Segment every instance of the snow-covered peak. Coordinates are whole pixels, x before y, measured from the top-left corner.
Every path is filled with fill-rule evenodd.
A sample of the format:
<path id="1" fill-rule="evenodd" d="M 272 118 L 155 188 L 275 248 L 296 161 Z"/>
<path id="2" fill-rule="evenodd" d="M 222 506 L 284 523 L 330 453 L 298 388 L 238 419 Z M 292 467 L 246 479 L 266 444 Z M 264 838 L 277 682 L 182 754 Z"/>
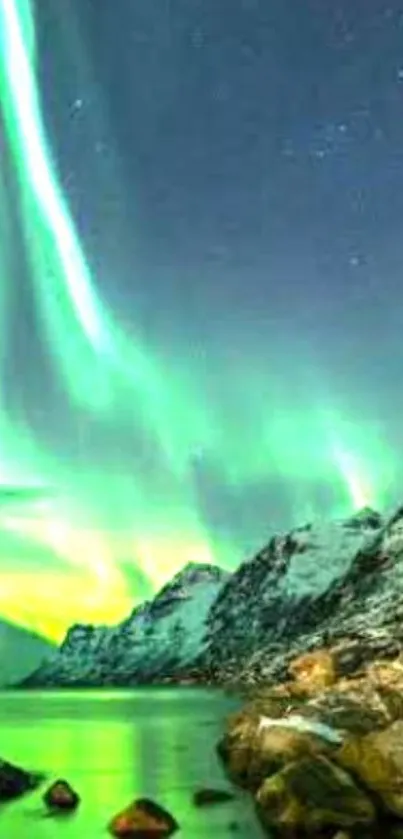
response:
<path id="1" fill-rule="evenodd" d="M 280 587 L 287 597 L 317 596 L 325 592 L 330 585 L 347 571 L 355 555 L 380 532 L 383 524 L 381 516 L 366 508 L 348 519 L 317 524 L 308 530 L 295 530 L 278 541 L 280 549 L 287 562 L 287 568 Z"/>
<path id="2" fill-rule="evenodd" d="M 213 668 L 231 657 L 245 659 L 258 646 L 288 638 L 305 629 L 305 620 L 312 623 L 315 611 L 312 607 L 349 572 L 358 554 L 382 533 L 382 518 L 372 511 L 366 509 L 348 519 L 314 523 L 298 527 L 283 535 L 274 537 L 254 558 L 243 563 L 222 588 L 211 610 L 208 621 L 209 627 L 204 663 Z"/>
<path id="3" fill-rule="evenodd" d="M 153 602 L 155 602 L 169 595 L 176 596 L 187 595 L 193 587 L 202 584 L 211 584 L 215 585 L 222 582 L 228 577 L 228 573 L 221 568 L 210 564 L 199 564 L 194 562 L 190 562 L 177 572 L 177 574 L 169 581 L 164 586 L 156 595 Z"/>

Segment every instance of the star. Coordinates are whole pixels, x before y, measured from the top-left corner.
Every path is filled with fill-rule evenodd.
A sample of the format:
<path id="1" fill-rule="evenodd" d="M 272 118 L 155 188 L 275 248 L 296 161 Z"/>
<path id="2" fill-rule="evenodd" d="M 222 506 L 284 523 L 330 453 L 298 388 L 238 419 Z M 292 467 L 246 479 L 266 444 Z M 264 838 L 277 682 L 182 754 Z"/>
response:
<path id="1" fill-rule="evenodd" d="M 73 113 L 74 112 L 81 110 L 83 106 L 84 102 L 82 98 L 77 98 L 73 101 L 72 106 Z"/>
<path id="2" fill-rule="evenodd" d="M 349 265 L 353 268 L 357 268 L 363 264 L 363 257 L 357 254 L 354 254 L 349 257 L 348 261 Z"/>

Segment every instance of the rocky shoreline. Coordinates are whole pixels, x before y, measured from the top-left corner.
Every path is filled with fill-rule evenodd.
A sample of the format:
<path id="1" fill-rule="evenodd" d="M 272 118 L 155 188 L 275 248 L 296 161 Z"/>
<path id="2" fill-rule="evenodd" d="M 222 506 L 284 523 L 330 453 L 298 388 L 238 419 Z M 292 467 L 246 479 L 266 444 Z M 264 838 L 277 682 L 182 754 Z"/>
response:
<path id="1" fill-rule="evenodd" d="M 388 659 L 377 659 L 362 667 L 353 665 L 360 659 L 358 642 L 345 639 L 343 643 L 304 655 L 291 662 L 287 680 L 270 687 L 254 689 L 242 710 L 231 717 L 217 750 L 231 781 L 252 794 L 259 820 L 269 835 L 293 839 L 403 839 L 403 656 Z"/>

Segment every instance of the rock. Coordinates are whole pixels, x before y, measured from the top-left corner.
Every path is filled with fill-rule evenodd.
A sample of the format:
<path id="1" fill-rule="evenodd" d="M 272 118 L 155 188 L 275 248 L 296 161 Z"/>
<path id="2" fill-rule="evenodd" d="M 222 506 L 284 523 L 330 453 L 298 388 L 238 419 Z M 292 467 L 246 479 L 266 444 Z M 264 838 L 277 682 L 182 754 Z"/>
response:
<path id="1" fill-rule="evenodd" d="M 170 836 L 180 827 L 171 814 L 156 803 L 149 799 L 144 798 L 136 800 L 112 819 L 108 826 L 109 831 L 112 835 L 121 839 L 163 839 Z"/>
<path id="2" fill-rule="evenodd" d="M 369 732 L 387 727 L 393 720 L 388 707 L 382 695 L 364 678 L 346 683 L 339 683 L 333 688 L 309 700 L 299 711 L 301 715 L 314 719 L 332 727 L 339 731 L 356 734 L 365 734 Z"/>
<path id="3" fill-rule="evenodd" d="M 66 780 L 57 780 L 48 788 L 43 797 L 45 804 L 51 809 L 55 810 L 70 811 L 76 809 L 80 803 L 80 799 L 78 794 L 70 785 Z"/>
<path id="4" fill-rule="evenodd" d="M 329 650 L 318 650 L 318 651 L 300 656 L 291 662 L 289 669 L 290 674 L 307 695 L 315 694 L 319 691 L 334 684 L 337 678 L 335 664 L 332 654 Z"/>
<path id="5" fill-rule="evenodd" d="M 376 819 L 375 807 L 367 794 L 358 788 L 348 773 L 324 757 L 317 756 L 303 758 L 288 765 L 274 776 L 265 780 L 256 795 L 257 813 L 265 828 L 274 828 L 289 834 L 293 831 L 304 831 L 308 836 L 331 828 L 353 828 L 372 825 Z"/>
<path id="6" fill-rule="evenodd" d="M 352 772 L 367 789 L 375 793 L 387 811 L 395 815 L 403 818 L 403 720 L 398 720 L 384 730 L 373 732 L 364 736 L 349 737 L 335 755 L 334 759 L 343 767 Z"/>
<path id="7" fill-rule="evenodd" d="M 249 753 L 247 765 L 243 770 L 243 783 L 249 790 L 256 791 L 266 777 L 274 774 L 289 763 L 304 757 L 328 752 L 331 748 L 326 740 L 311 732 L 301 731 L 291 727 L 282 727 L 280 719 L 277 726 L 273 724 L 261 730 L 260 736 L 256 736 Z M 233 776 L 233 766 L 230 762 L 230 770 L 229 774 Z"/>
<path id="8" fill-rule="evenodd" d="M 194 805 L 199 807 L 207 805 L 226 802 L 231 800 L 234 798 L 234 794 L 229 791 L 221 789 L 203 788 L 194 792 L 193 801 Z"/>
<path id="9" fill-rule="evenodd" d="M 27 792 L 36 788 L 43 781 L 43 776 L 33 773 L 28 772 L 5 761 L 0 760 L 0 801 L 6 801 L 20 796 Z"/>
<path id="10" fill-rule="evenodd" d="M 217 752 L 224 764 L 229 778 L 239 785 L 248 788 L 249 784 L 248 772 L 251 761 L 253 757 L 258 740 L 258 734 L 260 717 L 257 712 L 251 714 L 248 708 L 244 713 L 233 715 L 229 721 L 228 729 L 217 745 Z"/>

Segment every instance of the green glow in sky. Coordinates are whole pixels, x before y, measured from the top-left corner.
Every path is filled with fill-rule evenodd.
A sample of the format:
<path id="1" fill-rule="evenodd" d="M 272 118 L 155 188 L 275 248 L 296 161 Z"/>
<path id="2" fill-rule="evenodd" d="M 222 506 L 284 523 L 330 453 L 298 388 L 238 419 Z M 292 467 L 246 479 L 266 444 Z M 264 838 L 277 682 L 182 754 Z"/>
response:
<path id="1" fill-rule="evenodd" d="M 215 533 L 201 507 L 193 466 L 201 461 L 230 493 L 250 491 L 251 505 L 255 486 L 282 482 L 291 496 L 294 524 L 313 514 L 329 513 L 328 502 L 312 495 L 312 486 L 332 486 L 332 506 L 337 514 L 368 504 L 381 506 L 393 480 L 393 458 L 369 424 L 347 419 L 342 408 L 318 399 L 325 376 L 320 373 L 296 390 L 280 383 L 273 370 L 263 370 L 250 358 L 243 366 L 222 362 L 216 386 L 200 362 L 178 362 L 147 346 L 135 329 L 127 333 L 98 292 L 97 281 L 84 252 L 54 163 L 38 87 L 34 8 L 28 0 L 0 0 L 0 111 L 5 125 L 7 153 L 19 198 L 19 220 L 30 271 L 36 317 L 55 375 L 76 421 L 118 438 L 135 424 L 151 443 L 147 470 L 124 458 L 87 463 L 81 471 L 37 436 L 29 421 L 8 406 L 5 392 L 0 392 L 0 481 L 55 485 L 59 499 L 47 505 L 0 510 L 0 528 L 16 542 L 1 540 L 0 615 L 60 639 L 69 623 L 78 620 L 112 622 L 128 614 L 137 596 L 127 577 L 127 562 L 139 568 L 155 589 L 188 561 L 240 561 L 239 534 Z M 9 196 L 0 171 L 0 358 L 3 383 L 7 376 L 7 327 L 11 320 L 11 308 L 19 305 L 13 293 L 13 254 Z M 33 558 L 15 571 L 16 561 L 28 544 Z M 255 533 L 256 546 L 267 535 Z M 289 358 L 290 382 L 295 358 Z M 275 526 L 267 512 L 267 528 Z"/>

